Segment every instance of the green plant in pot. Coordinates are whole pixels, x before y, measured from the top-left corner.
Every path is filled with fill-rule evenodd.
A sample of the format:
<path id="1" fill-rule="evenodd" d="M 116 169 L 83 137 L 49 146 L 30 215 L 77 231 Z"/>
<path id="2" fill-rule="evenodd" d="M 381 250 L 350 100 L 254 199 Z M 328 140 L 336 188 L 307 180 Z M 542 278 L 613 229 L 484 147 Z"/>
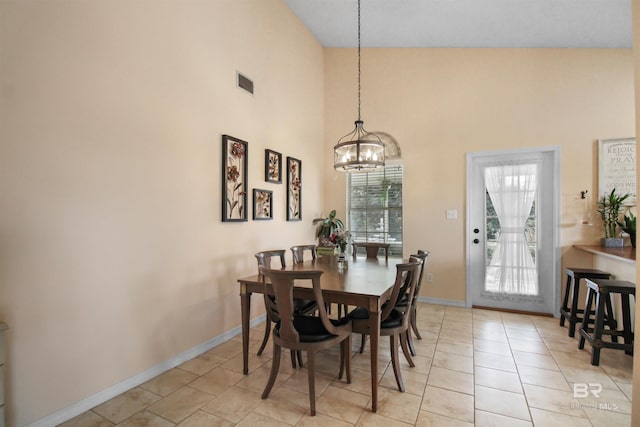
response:
<path id="1" fill-rule="evenodd" d="M 615 188 L 613 188 L 610 193 L 605 193 L 598 202 L 598 212 L 600 215 L 604 226 L 605 236 L 602 240 L 602 245 L 606 247 L 622 247 L 623 242 L 622 238 L 618 237 L 617 232 L 618 222 L 620 218 L 620 213 L 625 201 L 630 197 L 630 194 L 616 194 Z"/>
<path id="2" fill-rule="evenodd" d="M 623 222 L 618 221 L 618 225 L 622 231 L 628 234 L 630 238 L 631 245 L 634 249 L 636 246 L 636 216 L 630 211 L 625 214 Z"/>
<path id="3" fill-rule="evenodd" d="M 313 225 L 316 225 L 316 237 L 318 237 L 320 246 L 333 246 L 329 239 L 336 230 L 340 230 L 344 229 L 344 225 L 343 221 L 336 217 L 336 211 L 332 210 L 329 215 L 325 218 L 316 218 L 312 220 Z"/>

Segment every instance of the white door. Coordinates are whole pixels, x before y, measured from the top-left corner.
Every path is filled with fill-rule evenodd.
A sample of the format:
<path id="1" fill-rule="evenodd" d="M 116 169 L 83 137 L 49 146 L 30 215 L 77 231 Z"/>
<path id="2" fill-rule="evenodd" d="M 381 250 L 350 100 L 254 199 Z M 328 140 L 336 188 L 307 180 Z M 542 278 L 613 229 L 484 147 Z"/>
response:
<path id="1" fill-rule="evenodd" d="M 485 307 L 528 312 L 557 314 L 559 310 L 559 232 L 560 192 L 559 147 L 482 153 L 468 153 L 467 158 L 467 269 L 466 273 L 467 295 L 467 306 Z"/>

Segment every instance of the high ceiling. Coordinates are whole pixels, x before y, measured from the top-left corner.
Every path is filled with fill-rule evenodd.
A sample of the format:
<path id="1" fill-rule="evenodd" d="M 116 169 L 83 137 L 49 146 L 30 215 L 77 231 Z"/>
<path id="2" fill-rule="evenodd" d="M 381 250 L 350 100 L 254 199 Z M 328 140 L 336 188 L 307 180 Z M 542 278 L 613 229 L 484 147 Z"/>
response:
<path id="1" fill-rule="evenodd" d="M 631 0 L 361 0 L 361 47 L 509 47 L 630 48 L 632 43 Z M 357 0 L 284 0 L 289 7 L 324 47 L 357 47 Z"/>

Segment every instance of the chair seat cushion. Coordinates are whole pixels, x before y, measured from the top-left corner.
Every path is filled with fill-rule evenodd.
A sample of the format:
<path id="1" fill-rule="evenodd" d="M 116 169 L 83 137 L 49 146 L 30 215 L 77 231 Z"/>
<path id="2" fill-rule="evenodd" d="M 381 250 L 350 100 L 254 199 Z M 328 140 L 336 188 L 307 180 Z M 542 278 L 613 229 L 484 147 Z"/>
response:
<path id="1" fill-rule="evenodd" d="M 317 342 L 326 340 L 335 337 L 328 332 L 324 326 L 320 317 L 311 316 L 295 315 L 293 321 L 295 329 L 298 331 L 299 337 L 301 342 Z M 337 327 L 347 324 L 350 320 L 348 317 L 336 320 L 332 319 L 330 320 L 333 325 Z M 279 336 L 280 323 L 278 323 L 275 328 L 274 333 Z"/>
<path id="2" fill-rule="evenodd" d="M 294 299 L 294 309 L 296 313 L 307 314 L 316 310 L 317 310 L 317 304 L 315 300 L 298 299 Z"/>
<path id="3" fill-rule="evenodd" d="M 362 307 L 358 307 L 352 311 L 348 314 L 349 317 L 353 319 L 368 319 L 369 317 L 369 312 L 366 308 Z"/>
<path id="4" fill-rule="evenodd" d="M 381 328 L 391 328 L 396 327 L 401 325 L 404 316 L 402 312 L 394 308 L 389 315 L 381 324 Z M 362 307 L 358 307 L 349 313 L 348 317 L 352 319 L 369 319 L 369 312 L 366 308 Z"/>
<path id="5" fill-rule="evenodd" d="M 401 299 L 396 303 L 396 307 L 406 307 L 408 304 L 408 294 L 405 293 Z"/>

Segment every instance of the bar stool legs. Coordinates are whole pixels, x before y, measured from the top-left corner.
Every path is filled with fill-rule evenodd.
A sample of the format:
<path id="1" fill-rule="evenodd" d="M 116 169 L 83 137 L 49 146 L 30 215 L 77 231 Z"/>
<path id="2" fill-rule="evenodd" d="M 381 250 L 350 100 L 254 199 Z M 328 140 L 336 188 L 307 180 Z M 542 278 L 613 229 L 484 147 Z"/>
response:
<path id="1" fill-rule="evenodd" d="M 604 271 L 592 269 L 570 268 L 566 268 L 566 272 L 567 278 L 564 297 L 562 306 L 560 310 L 560 326 L 564 326 L 565 320 L 569 320 L 568 337 L 574 337 L 577 324 L 583 321 L 583 317 L 578 315 L 584 315 L 585 310 L 578 309 L 580 282 L 581 279 L 610 279 L 611 275 Z M 570 292 L 572 295 L 571 305 L 569 308 L 569 298 Z"/>
<path id="2" fill-rule="evenodd" d="M 583 349 L 587 340 L 592 346 L 591 365 L 599 365 L 601 348 L 623 349 L 626 354 L 633 354 L 633 333 L 631 329 L 630 295 L 635 296 L 635 284 L 625 281 L 598 279 L 587 279 L 586 283 L 588 288 L 587 301 L 585 306 L 583 322 L 580 331 L 579 349 Z M 617 323 L 614 319 L 611 300 L 611 294 L 620 294 L 622 303 L 623 331 L 617 331 Z M 595 318 L 593 322 L 593 328 L 589 328 L 591 312 L 595 300 Z M 603 340 L 604 334 L 611 337 L 611 342 Z M 618 343 L 618 335 L 623 337 L 624 343 Z"/>

